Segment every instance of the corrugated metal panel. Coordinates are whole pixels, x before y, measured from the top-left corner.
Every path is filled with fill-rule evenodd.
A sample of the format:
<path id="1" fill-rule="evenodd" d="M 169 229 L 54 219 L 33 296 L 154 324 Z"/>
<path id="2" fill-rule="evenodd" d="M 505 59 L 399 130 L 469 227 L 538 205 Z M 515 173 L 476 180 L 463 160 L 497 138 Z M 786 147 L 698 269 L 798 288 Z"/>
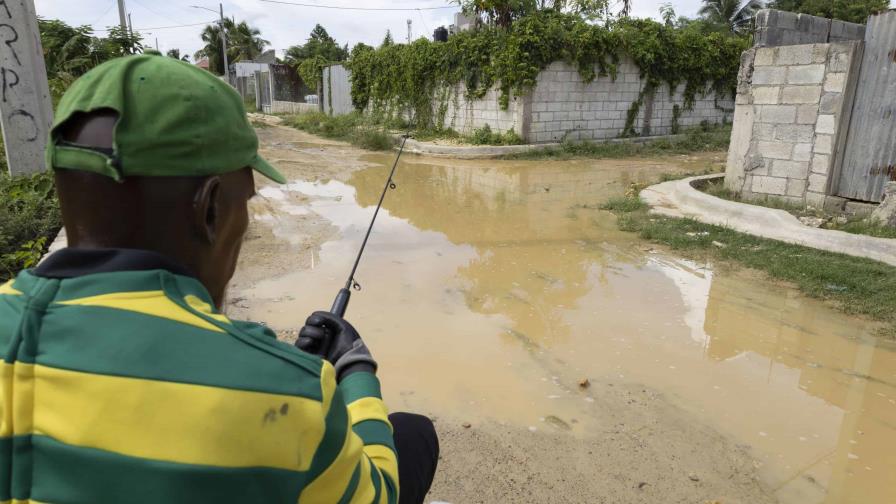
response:
<path id="1" fill-rule="evenodd" d="M 326 112 L 331 115 L 339 115 L 351 113 L 354 109 L 352 104 L 351 95 L 350 73 L 346 68 L 341 65 L 334 65 L 324 68 L 323 74 L 323 105 Z"/>
<path id="2" fill-rule="evenodd" d="M 880 15 L 871 17 L 866 30 L 866 42 L 849 130 L 837 194 L 844 197 L 866 201 L 878 202 L 883 199 L 885 183 L 896 179 L 896 12 L 891 11 Z"/>

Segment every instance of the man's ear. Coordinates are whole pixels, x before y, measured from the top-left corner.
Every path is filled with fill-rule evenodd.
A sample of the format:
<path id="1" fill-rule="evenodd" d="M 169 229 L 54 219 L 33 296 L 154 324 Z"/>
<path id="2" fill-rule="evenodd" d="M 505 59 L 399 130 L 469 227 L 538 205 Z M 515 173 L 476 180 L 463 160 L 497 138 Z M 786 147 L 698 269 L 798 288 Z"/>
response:
<path id="1" fill-rule="evenodd" d="M 221 182 L 219 176 L 212 176 L 203 180 L 197 189 L 194 197 L 193 206 L 193 217 L 194 229 L 200 239 L 207 244 L 214 244 L 219 223 L 219 198 Z"/>

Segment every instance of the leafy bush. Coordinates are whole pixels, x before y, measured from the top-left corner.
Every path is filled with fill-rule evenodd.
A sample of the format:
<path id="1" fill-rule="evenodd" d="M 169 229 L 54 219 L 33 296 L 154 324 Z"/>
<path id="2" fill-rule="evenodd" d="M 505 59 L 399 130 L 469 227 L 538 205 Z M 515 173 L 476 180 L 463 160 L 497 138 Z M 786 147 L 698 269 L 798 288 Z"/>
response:
<path id="1" fill-rule="evenodd" d="M 4 169 L 0 176 L 0 280 L 11 278 L 20 270 L 35 265 L 61 226 L 61 219 L 58 202 L 55 195 L 52 173 L 43 173 L 31 176 L 10 177 Z"/>
<path id="2" fill-rule="evenodd" d="M 749 40 L 716 33 L 705 33 L 695 28 L 674 28 L 651 20 L 621 19 L 609 27 L 587 23 L 579 16 L 551 11 L 541 11 L 519 19 L 507 28 L 486 27 L 457 34 L 444 43 L 420 39 L 410 44 L 385 45 L 377 49 L 359 45 L 352 52 L 348 66 L 352 72 L 352 101 L 357 110 L 369 110 L 374 114 L 410 109 L 419 130 L 442 124 L 446 102 L 451 99 L 449 87 L 463 82 L 468 97 L 481 99 L 492 86 L 499 88 L 501 106 L 506 109 L 512 96 L 518 96 L 534 88 L 539 72 L 555 61 L 565 61 L 575 66 L 584 81 L 590 82 L 600 75 L 615 77 L 619 58 L 625 53 L 634 60 L 651 90 L 664 82 L 671 87 L 684 83 L 684 106 L 689 109 L 698 93 L 704 92 L 708 86 L 723 94 L 733 94 L 736 84 L 740 55 L 749 45 Z"/>
<path id="3" fill-rule="evenodd" d="M 465 138 L 468 142 L 474 145 L 519 145 L 525 143 L 523 139 L 511 128 L 506 133 L 494 132 L 487 123 L 482 127 L 474 130 L 471 135 Z"/>
<path id="4" fill-rule="evenodd" d="M 357 112 L 344 115 L 330 116 L 321 112 L 314 112 L 296 115 L 286 121 L 294 127 L 301 130 L 328 138 L 347 141 L 359 147 L 371 150 L 386 150 L 391 148 L 393 144 L 391 137 L 388 133 Z"/>

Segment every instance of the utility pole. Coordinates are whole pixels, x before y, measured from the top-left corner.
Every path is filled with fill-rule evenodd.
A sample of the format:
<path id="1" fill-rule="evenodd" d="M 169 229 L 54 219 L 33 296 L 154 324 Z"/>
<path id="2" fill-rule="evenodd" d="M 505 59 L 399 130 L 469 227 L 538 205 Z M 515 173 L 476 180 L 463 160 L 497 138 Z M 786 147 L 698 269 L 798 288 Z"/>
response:
<path id="1" fill-rule="evenodd" d="M 407 26 L 408 30 L 407 35 L 407 43 L 409 44 L 411 43 L 412 33 L 412 21 L 411 19 L 407 19 Z"/>
<path id="2" fill-rule="evenodd" d="M 129 12 L 127 15 L 127 21 L 128 27 L 127 25 L 127 30 L 131 37 L 132 39 L 133 37 L 133 31 L 132 24 L 131 15 Z"/>
<path id="3" fill-rule="evenodd" d="M 0 5 L 0 24 L 6 41 L 0 45 L 0 118 L 9 172 L 13 175 L 21 175 L 45 171 L 44 151 L 53 113 L 37 20 L 33 0 L 21 0 L 13 2 L 3 1 Z"/>
<path id="4" fill-rule="evenodd" d="M 226 33 L 224 20 L 223 9 L 223 4 L 219 2 L 220 25 L 220 29 L 222 44 L 223 56 L 224 72 L 225 78 L 228 83 L 230 82 L 230 78 L 228 61 L 227 52 Z"/>
<path id="5" fill-rule="evenodd" d="M 159 51 L 158 39 L 159 38 L 155 37 L 155 47 L 156 51 Z"/>
<path id="6" fill-rule="evenodd" d="M 123 0 L 117 0 L 120 22 L 120 26 L 122 30 L 128 30 L 128 19 L 126 14 L 125 1 Z"/>

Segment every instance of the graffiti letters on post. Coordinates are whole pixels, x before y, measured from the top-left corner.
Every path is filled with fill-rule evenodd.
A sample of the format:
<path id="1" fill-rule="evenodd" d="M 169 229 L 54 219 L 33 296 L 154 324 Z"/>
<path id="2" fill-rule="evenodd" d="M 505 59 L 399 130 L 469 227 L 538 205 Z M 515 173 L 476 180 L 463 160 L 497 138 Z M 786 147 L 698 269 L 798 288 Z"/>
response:
<path id="1" fill-rule="evenodd" d="M 32 173 L 43 169 L 43 153 L 47 132 L 51 119 L 51 107 L 44 63 L 32 0 L 16 1 L 0 0 L 0 119 L 2 123 L 4 143 L 10 172 L 16 174 Z"/>

